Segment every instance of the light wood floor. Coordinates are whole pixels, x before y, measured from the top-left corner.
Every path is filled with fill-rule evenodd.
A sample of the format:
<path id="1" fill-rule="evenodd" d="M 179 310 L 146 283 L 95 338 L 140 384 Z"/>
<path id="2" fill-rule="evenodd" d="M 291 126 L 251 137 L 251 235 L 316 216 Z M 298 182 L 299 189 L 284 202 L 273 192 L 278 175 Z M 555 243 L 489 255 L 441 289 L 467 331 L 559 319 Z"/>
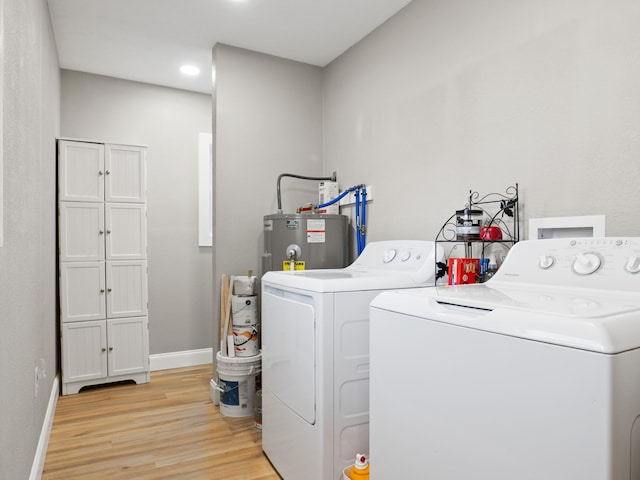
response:
<path id="1" fill-rule="evenodd" d="M 58 401 L 43 473 L 43 480 L 66 479 L 119 479 L 154 480 L 159 479 L 276 480 L 280 478 L 261 450 L 261 430 L 254 428 L 253 417 L 235 418 L 222 416 L 210 400 L 209 385 L 212 374 L 211 364 L 195 367 L 153 372 L 150 383 L 141 385 L 125 384 L 90 389 L 74 395 L 60 397 Z"/>

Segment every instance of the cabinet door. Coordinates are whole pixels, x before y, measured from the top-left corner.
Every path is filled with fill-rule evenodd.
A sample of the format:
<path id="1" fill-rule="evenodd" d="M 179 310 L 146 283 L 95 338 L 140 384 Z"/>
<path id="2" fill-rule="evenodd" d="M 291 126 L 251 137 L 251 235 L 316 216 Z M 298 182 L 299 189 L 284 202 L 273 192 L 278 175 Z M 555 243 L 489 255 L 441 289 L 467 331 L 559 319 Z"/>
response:
<path id="1" fill-rule="evenodd" d="M 109 144 L 105 144 L 105 201 L 110 202 L 146 202 L 146 147 L 141 147 Z"/>
<path id="2" fill-rule="evenodd" d="M 60 262 L 73 261 L 97 261 L 104 260 L 105 243 L 104 238 L 104 204 L 87 202 L 60 202 L 59 236 L 60 246 L 59 258 Z"/>
<path id="3" fill-rule="evenodd" d="M 60 264 L 60 294 L 62 322 L 70 322 L 105 319 L 105 262 L 67 262 Z"/>
<path id="4" fill-rule="evenodd" d="M 139 317 L 137 318 L 127 318 L 111 319 L 107 320 L 108 355 L 108 371 L 110 376 L 123 375 L 149 371 L 148 321 L 147 317 Z"/>
<path id="5" fill-rule="evenodd" d="M 147 261 L 106 261 L 107 279 L 107 318 L 117 318 L 141 316 L 147 316 Z"/>
<path id="6" fill-rule="evenodd" d="M 67 323 L 62 324 L 62 335 L 61 350 L 63 369 L 63 382 L 66 383 L 103 378 L 107 376 L 107 340 L 106 321 L 98 321 Z"/>
<path id="7" fill-rule="evenodd" d="M 59 201 L 72 201 L 99 202 L 104 201 L 104 145 L 100 144 L 60 140 L 58 144 L 58 170 L 59 176 L 58 180 L 59 196 Z"/>
<path id="8" fill-rule="evenodd" d="M 147 252 L 146 221 L 146 205 L 142 204 L 112 203 L 107 203 L 105 208 L 106 248 L 106 260 L 115 260 L 145 259 Z"/>

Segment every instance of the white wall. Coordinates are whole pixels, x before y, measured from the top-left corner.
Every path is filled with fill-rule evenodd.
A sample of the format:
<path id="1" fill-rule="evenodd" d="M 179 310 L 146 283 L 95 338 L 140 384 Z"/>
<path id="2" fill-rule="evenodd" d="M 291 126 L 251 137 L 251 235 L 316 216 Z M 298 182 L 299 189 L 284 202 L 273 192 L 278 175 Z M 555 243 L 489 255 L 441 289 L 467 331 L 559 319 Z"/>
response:
<path id="1" fill-rule="evenodd" d="M 4 42 L 0 42 L 4 55 L 4 68 L 2 100 L 4 120 L 2 149 L 3 153 L 4 187 L 4 244 L 0 249 L 0 397 L 0 479 L 28 479 L 57 369 L 56 258 L 56 179 L 55 139 L 59 132 L 60 101 L 58 60 L 46 0 L 0 0 L 0 13 L 4 26 Z M 41 358 L 46 366 L 46 377 L 39 380 L 36 396 L 34 370 Z"/>
<path id="2" fill-rule="evenodd" d="M 213 325 L 212 306 L 212 248 L 198 247 L 198 133 L 211 133 L 211 96 L 203 94 L 66 70 L 62 70 L 62 85 L 61 135 L 74 138 L 148 145 L 147 165 L 148 179 L 148 249 L 150 350 L 151 354 L 165 353 L 210 348 Z"/>
<path id="3" fill-rule="evenodd" d="M 484 0 L 479 2 L 440 0 L 416 0 L 324 69 L 324 172 L 339 170 L 342 184 L 364 182 L 375 185 L 375 199 L 369 211 L 369 240 L 412 237 L 432 240 L 446 218 L 464 205 L 470 189 L 484 193 L 503 190 L 517 181 L 520 185 L 524 238 L 528 217 L 606 214 L 608 235 L 640 236 L 640 222 L 634 221 L 640 197 L 637 185 L 640 174 L 640 63 L 637 50 L 640 43 L 640 3 L 626 0 Z"/>
<path id="4" fill-rule="evenodd" d="M 277 212 L 276 185 L 278 174 L 286 172 L 319 177 L 322 172 L 322 96 L 320 68 L 220 44 L 214 47 L 213 58 L 216 75 L 214 90 L 214 273 L 214 285 L 219 293 L 221 274 L 245 274 L 249 268 L 258 274 L 263 247 L 263 216 Z M 317 197 L 317 184 L 293 179 L 285 179 L 282 183 L 282 202 L 285 213 L 295 212 L 295 208 Z M 213 310 L 219 313 L 219 295 Z M 215 338 L 219 338 L 219 331 L 215 331 Z"/>

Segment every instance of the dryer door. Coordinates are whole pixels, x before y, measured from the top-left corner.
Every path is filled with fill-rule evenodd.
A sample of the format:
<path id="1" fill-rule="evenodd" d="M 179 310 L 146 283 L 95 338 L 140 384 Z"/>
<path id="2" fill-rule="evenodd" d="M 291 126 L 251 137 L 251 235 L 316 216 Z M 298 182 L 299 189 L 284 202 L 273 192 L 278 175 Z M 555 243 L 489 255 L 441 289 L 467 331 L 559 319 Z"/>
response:
<path id="1" fill-rule="evenodd" d="M 310 424 L 314 424 L 316 420 L 315 408 L 316 384 L 315 359 L 315 305 L 313 297 L 265 286 L 263 290 L 262 307 L 262 374 L 263 388 L 267 389 L 285 405 Z"/>

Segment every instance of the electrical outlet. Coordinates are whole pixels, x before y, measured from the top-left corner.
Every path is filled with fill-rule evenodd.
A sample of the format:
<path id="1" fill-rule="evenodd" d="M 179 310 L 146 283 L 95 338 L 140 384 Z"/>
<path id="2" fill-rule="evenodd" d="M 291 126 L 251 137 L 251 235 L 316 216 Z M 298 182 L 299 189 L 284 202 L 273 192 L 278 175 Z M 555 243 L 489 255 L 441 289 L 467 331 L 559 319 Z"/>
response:
<path id="1" fill-rule="evenodd" d="M 38 378 L 39 380 L 43 379 L 47 377 L 47 371 L 46 362 L 42 357 L 39 361 L 38 368 Z"/>
<path id="2" fill-rule="evenodd" d="M 38 397 L 39 383 L 40 380 L 46 378 L 47 374 L 46 367 L 46 362 L 42 357 L 38 362 L 38 363 L 34 368 L 34 397 Z"/>

